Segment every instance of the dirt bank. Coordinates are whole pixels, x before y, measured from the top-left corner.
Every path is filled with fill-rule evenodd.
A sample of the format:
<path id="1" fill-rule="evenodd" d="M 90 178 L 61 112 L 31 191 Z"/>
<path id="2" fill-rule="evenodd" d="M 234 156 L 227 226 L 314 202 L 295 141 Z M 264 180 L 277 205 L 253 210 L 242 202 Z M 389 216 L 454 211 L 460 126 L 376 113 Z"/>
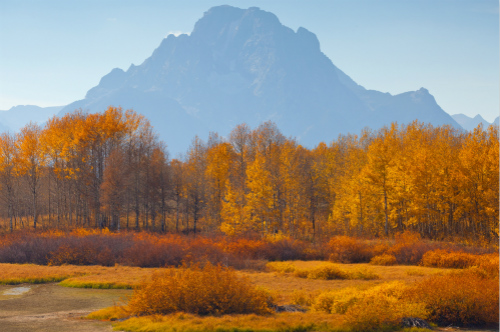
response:
<path id="1" fill-rule="evenodd" d="M 13 286 L 0 286 L 0 331 L 17 332 L 35 331 L 54 332 L 111 332 L 112 328 L 110 323 L 94 321 L 83 320 L 80 318 L 91 312 L 101 308 L 107 307 L 119 302 L 121 298 L 132 292 L 128 290 L 108 290 L 68 288 L 59 286 L 55 284 L 31 285 L 26 284 Z"/>

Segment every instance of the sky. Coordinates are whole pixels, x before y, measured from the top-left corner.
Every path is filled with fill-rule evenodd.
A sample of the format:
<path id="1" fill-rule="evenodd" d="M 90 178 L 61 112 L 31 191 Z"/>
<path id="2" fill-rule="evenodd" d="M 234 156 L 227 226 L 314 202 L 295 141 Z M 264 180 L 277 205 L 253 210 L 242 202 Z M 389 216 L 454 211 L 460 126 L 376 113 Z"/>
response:
<path id="1" fill-rule="evenodd" d="M 499 51 L 499 0 L 253 0 L 178 0 L 174 1 L 132 0 L 0 0 L 0 110 L 7 110 L 16 105 L 61 106 L 83 98 L 88 90 L 99 83 L 100 78 L 115 68 L 128 69 L 131 64 L 140 65 L 168 34 L 190 33 L 198 19 L 211 7 L 226 4 L 242 8 L 257 7 L 275 14 L 284 25 L 296 30 L 302 26 L 317 35 L 322 50 L 336 66 L 365 88 L 397 94 L 425 87 L 448 114 L 462 113 L 472 117 L 479 113 L 490 123 L 499 115 L 500 86 Z"/>

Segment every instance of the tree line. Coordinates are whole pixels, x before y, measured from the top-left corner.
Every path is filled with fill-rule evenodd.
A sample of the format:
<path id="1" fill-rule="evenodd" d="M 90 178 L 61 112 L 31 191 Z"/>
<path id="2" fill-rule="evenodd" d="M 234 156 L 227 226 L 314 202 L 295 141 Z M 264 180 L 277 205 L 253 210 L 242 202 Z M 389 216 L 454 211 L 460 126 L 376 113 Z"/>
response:
<path id="1" fill-rule="evenodd" d="M 104 113 L 92 114 L 78 111 L 50 119 L 43 127 L 31 123 L 15 134 L 4 133 L 0 137 L 0 214 L 7 229 L 27 227 L 106 227 L 117 230 L 125 228 L 167 232 L 208 232 L 221 231 L 230 235 L 259 234 L 263 235 L 280 233 L 299 238 L 309 238 L 339 234 L 362 236 L 386 236 L 409 229 L 431 239 L 457 238 L 491 241 L 498 241 L 499 195 L 499 147 L 498 126 L 478 127 L 470 133 L 447 126 L 435 127 L 417 122 L 406 125 L 394 124 L 376 131 L 365 130 L 359 135 L 343 135 L 328 144 L 322 143 L 311 149 L 301 146 L 295 139 L 284 137 L 274 123 L 267 122 L 252 130 L 246 125 L 238 125 L 225 139 L 213 132 L 205 143 L 196 136 L 184 157 L 170 160 L 165 144 L 159 140 L 148 120 L 131 110 L 109 107 Z"/>

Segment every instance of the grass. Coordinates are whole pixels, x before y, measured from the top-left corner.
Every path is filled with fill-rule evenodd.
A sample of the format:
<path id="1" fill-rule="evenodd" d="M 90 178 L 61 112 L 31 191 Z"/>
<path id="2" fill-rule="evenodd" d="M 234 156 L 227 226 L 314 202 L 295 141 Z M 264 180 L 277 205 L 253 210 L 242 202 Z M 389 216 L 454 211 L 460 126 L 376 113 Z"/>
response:
<path id="1" fill-rule="evenodd" d="M 26 283 L 32 283 L 36 284 L 41 283 L 58 282 L 71 277 L 86 275 L 85 267 L 61 266 L 53 267 L 30 264 L 0 264 L 0 284 L 11 285 Z"/>
<path id="2" fill-rule="evenodd" d="M 269 332 L 273 331 L 288 332 L 323 331 L 345 331 L 342 327 L 343 320 L 341 315 L 334 315 L 322 313 L 285 313 L 263 316 L 253 314 L 247 315 L 200 316 L 182 313 L 175 313 L 177 314 L 137 317 L 133 317 L 121 322 L 114 323 L 114 330 L 138 331 L 147 332 L 147 331 L 166 332 L 248 332 L 252 331 L 259 332 Z M 123 313 L 116 306 L 114 310 L 102 310 L 91 314 L 86 318 L 95 319 L 109 319 L 114 320 L 124 318 Z"/>
<path id="3" fill-rule="evenodd" d="M 301 278 L 326 280 L 345 279 L 358 279 L 367 280 L 378 279 L 381 277 L 369 269 L 365 267 L 360 268 L 356 267 L 351 267 L 347 269 L 343 268 L 344 265 L 321 262 L 309 262 L 313 264 L 305 264 L 305 262 L 297 261 L 295 262 L 269 262 L 266 266 L 268 270 L 280 273 L 293 273 L 294 276 Z M 304 267 L 300 267 L 297 265 L 307 265 Z"/>
<path id="4" fill-rule="evenodd" d="M 305 313 L 283 313 L 267 315 L 234 315 L 201 317 L 194 315 L 178 313 L 163 315 L 133 317 L 126 305 L 107 308 L 91 314 L 87 318 L 113 320 L 114 329 L 132 331 L 206 332 L 239 331 L 279 332 L 290 331 L 353 331 L 366 329 L 361 324 L 353 324 L 365 318 L 365 324 L 379 324 L 375 330 L 383 330 L 387 327 L 377 320 L 380 315 L 400 309 L 393 295 L 389 294 L 384 298 L 373 297 L 373 302 L 368 295 L 374 293 L 379 294 L 378 287 L 383 287 L 395 281 L 405 285 L 415 285 L 434 276 L 444 276 L 454 272 L 444 268 L 397 265 L 390 266 L 374 265 L 368 263 L 356 264 L 327 264 L 327 266 L 334 266 L 352 277 L 357 272 L 362 271 L 377 275 L 378 279 L 354 277 L 345 279 L 309 278 L 298 278 L 293 274 L 297 271 L 319 271 L 326 266 L 324 261 L 291 261 L 274 265 L 274 271 L 234 271 L 237 275 L 248 279 L 254 285 L 269 291 L 276 304 L 298 304 L 312 309 Z M 59 266 L 43 266 L 28 264 L 0 264 L 0 284 L 38 283 L 63 281 L 59 284 L 68 287 L 93 288 L 135 288 L 143 279 L 151 277 L 154 273 L 168 270 L 159 268 L 141 268 L 116 265 L 112 267 L 63 265 Z M 349 305 L 343 315 L 330 308 L 330 313 L 313 310 L 319 296 L 330 292 L 333 299 L 341 296 Z M 382 312 L 371 315 L 374 301 L 381 301 L 376 306 Z M 351 304 L 351 290 L 354 298 L 356 293 L 365 294 Z M 422 331 L 417 329 L 404 329 L 411 332 Z M 398 318 L 388 317 L 394 321 Z M 343 290 L 348 293 L 337 293 Z M 364 298 L 368 300 L 358 300 Z"/>
<path id="5" fill-rule="evenodd" d="M 0 264 L 0 284 L 4 284 L 13 285 L 25 283 L 32 283 L 36 284 L 40 283 L 61 282 L 62 286 L 79 288 L 126 289 L 131 289 L 138 285 L 145 278 L 149 276 L 155 271 L 164 270 L 157 268 L 145 268 L 122 266 L 117 265 L 113 267 L 64 265 L 58 266 L 49 266 L 30 264 Z"/>

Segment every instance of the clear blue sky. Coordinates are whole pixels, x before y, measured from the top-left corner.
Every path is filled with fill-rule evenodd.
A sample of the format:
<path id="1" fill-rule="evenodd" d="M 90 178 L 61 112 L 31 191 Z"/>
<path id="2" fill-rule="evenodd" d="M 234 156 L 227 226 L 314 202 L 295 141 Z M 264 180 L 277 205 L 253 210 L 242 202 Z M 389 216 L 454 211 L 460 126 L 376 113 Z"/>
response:
<path id="1" fill-rule="evenodd" d="M 450 114 L 463 113 L 470 116 L 480 114 L 490 122 L 499 114 L 499 2 L 495 0 L 270 0 L 263 1 L 231 0 L 220 1 L 202 0 L 153 1 L 107 0 L 0 0 L 0 109 L 5 110 L 16 105 L 33 104 L 41 106 L 64 105 L 84 97 L 87 90 L 98 84 L 101 77 L 117 66 L 125 70 L 133 63 L 137 65 L 143 62 L 169 33 L 191 32 L 196 21 L 212 6 L 228 4 L 243 8 L 256 6 L 276 14 L 283 24 L 295 30 L 301 25 L 317 35 L 323 51 L 334 64 L 365 88 L 396 94 L 425 87 L 433 94 L 440 106 Z"/>

